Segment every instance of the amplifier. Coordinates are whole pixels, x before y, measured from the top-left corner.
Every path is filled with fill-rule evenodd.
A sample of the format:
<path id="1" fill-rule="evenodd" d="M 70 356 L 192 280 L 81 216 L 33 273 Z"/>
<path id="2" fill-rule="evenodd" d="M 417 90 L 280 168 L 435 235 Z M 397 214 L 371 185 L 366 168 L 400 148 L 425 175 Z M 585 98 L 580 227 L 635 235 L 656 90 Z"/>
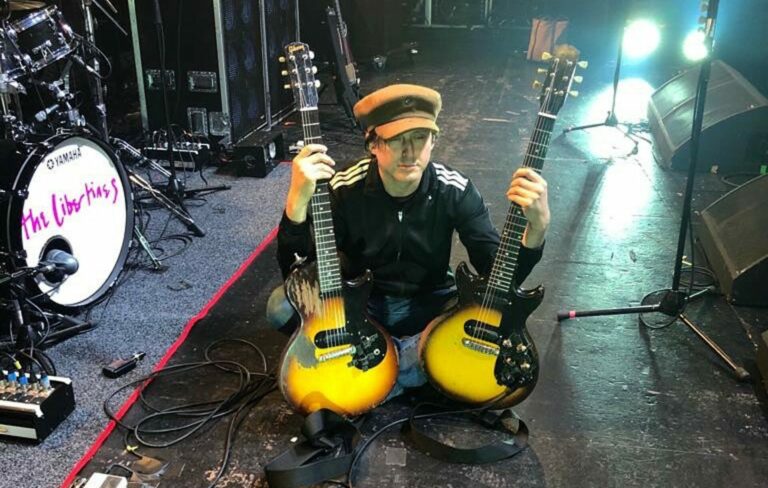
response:
<path id="1" fill-rule="evenodd" d="M 165 42 L 166 81 L 171 122 L 198 136 L 206 136 L 225 146 L 231 146 L 256 129 L 270 128 L 294 110 L 292 92 L 282 90 L 281 68 L 278 60 L 284 45 L 298 39 L 298 0 L 160 0 Z M 161 65 L 157 39 L 153 1 L 128 0 L 135 65 L 143 128 L 148 131 L 164 129 L 166 124 L 162 98 Z"/>
<path id="2" fill-rule="evenodd" d="M 177 142 L 173 144 L 173 155 L 175 167 L 182 170 L 195 171 L 209 165 L 212 161 L 212 156 L 210 144 L 193 142 Z M 164 166 L 171 166 L 168 160 L 167 143 L 158 143 L 142 148 L 142 154 L 148 158 L 156 161 Z"/>
<path id="3" fill-rule="evenodd" d="M 14 372 L 8 373 L 4 371 L 4 379 L 0 381 L 0 437 L 9 437 L 38 443 L 45 439 L 74 409 L 75 405 L 74 394 L 70 379 L 62 377 L 44 377 L 31 383 L 28 375 L 19 375 Z"/>

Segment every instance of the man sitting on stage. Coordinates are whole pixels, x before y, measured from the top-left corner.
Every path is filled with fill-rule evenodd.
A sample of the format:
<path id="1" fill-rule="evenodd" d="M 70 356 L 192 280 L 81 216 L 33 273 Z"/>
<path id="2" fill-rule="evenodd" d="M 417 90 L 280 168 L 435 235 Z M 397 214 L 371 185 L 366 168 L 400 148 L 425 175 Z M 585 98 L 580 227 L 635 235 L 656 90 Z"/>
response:
<path id="1" fill-rule="evenodd" d="M 334 172 L 335 163 L 323 145 L 313 144 L 305 146 L 293 161 L 290 187 L 278 235 L 278 261 L 285 277 L 298 257 L 312 257 L 314 252 L 308 208 L 318 180 L 328 179 L 337 244 L 345 277 L 355 277 L 370 269 L 373 274 L 373 288 L 367 307 L 370 317 L 387 329 L 396 340 L 400 358 L 400 374 L 393 394 L 401 393 L 403 388 L 422 385 L 427 379 L 419 367 L 416 352 L 419 334 L 431 320 L 456 303 L 456 288 L 449 262 L 454 230 L 467 250 L 471 264 L 481 274 L 489 273 L 500 240 L 483 199 L 471 181 L 461 173 L 430 159 L 439 131 L 436 120 L 441 108 L 441 98 L 438 92 L 421 86 L 400 84 L 388 86 L 365 97 L 355 105 L 354 112 L 366 132 L 366 145 L 371 155 L 342 171 Z M 528 220 L 519 255 L 515 281 L 521 283 L 541 258 L 546 229 L 550 221 L 545 180 L 531 168 L 520 168 L 514 173 L 506 197 L 521 206 Z M 298 315 L 293 313 L 281 286 L 270 297 L 267 313 L 271 323 L 285 332 L 291 332 L 298 324 Z"/>

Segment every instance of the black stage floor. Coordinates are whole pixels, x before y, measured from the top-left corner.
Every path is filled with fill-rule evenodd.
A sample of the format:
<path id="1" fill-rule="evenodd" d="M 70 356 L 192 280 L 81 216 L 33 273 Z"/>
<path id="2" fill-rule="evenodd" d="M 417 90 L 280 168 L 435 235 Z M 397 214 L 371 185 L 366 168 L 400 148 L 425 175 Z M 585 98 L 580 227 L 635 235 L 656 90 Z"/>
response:
<path id="1" fill-rule="evenodd" d="M 638 303 L 646 293 L 670 286 L 685 175 L 663 170 L 653 161 L 648 143 L 640 143 L 638 155 L 623 157 L 633 147 L 611 128 L 554 138 L 543 174 L 548 180 L 553 218 L 543 260 L 526 284 L 545 284 L 546 298 L 527 324 L 540 352 L 541 374 L 533 394 L 515 409 L 531 430 L 529 449 L 513 459 L 482 466 L 444 464 L 411 448 L 394 428 L 375 441 L 363 459 L 354 486 L 470 487 L 541 486 L 643 486 L 764 487 L 768 476 L 768 419 L 754 384 L 737 382 L 726 366 L 681 322 L 657 331 L 638 326 L 637 315 L 587 318 L 559 323 L 554 319 L 558 310 L 618 307 Z M 364 92 L 395 81 L 423 84 L 441 90 L 446 110 L 440 116 L 442 132 L 434 157 L 467 173 L 481 190 L 498 225 L 507 211 L 503 195 L 512 172 L 522 159 L 536 112 L 535 93 L 529 88 L 537 67 L 504 50 L 482 51 L 469 46 L 452 57 L 425 54 L 414 66 L 391 65 L 389 71 L 364 77 Z M 168 364 L 202 361 L 205 346 L 221 338 L 247 339 L 261 348 L 273 368 L 286 338 L 263 327 L 267 295 L 280 282 L 272 243 L 190 333 Z M 266 486 L 263 464 L 291 445 L 291 438 L 299 435 L 300 418 L 291 412 L 276 391 L 251 409 L 237 431 L 228 470 L 217 486 Z M 730 354 L 753 371 L 757 334 L 767 328 L 765 310 L 731 306 L 718 296 L 709 296 L 688 306 L 687 314 Z M 227 421 L 223 419 L 174 447 L 139 451 L 171 462 L 159 486 L 208 486 L 219 468 L 225 447 Z M 214 370 L 204 370 L 156 381 L 144 393 L 151 404 L 164 407 L 222 397 L 233 390 L 236 377 Z M 603 117 L 608 106 L 592 107 L 610 81 L 611 66 L 598 63 L 585 73 L 584 96 L 568 100 L 555 130 Z M 122 433 L 114 432 L 80 474 L 84 475 L 136 459 L 124 451 Z M 703 173 L 697 179 L 693 209 L 700 210 L 729 189 L 716 174 Z M 384 405 L 371 415 L 363 429 L 366 434 L 408 412 L 407 398 Z M 215 354 L 259 370 L 260 358 L 245 345 L 228 343 Z M 332 153 L 341 161 L 361 153 L 361 146 L 333 138 Z M 128 424 L 143 414 L 138 404 L 125 416 Z M 455 262 L 465 257 L 457 240 Z M 464 434 L 477 438 L 484 434 L 470 429 Z"/>

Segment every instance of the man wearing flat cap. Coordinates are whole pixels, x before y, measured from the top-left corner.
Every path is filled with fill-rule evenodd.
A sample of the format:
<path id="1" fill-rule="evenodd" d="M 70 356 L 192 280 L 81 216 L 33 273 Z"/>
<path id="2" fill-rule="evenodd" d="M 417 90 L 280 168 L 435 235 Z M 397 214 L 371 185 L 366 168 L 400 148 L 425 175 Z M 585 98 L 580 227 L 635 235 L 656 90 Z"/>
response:
<path id="1" fill-rule="evenodd" d="M 456 288 L 449 262 L 453 235 L 456 231 L 468 254 L 471 263 L 480 274 L 489 273 L 500 240 L 481 195 L 466 175 L 430 158 L 439 130 L 437 120 L 442 104 L 440 93 L 418 85 L 396 84 L 378 90 L 359 101 L 353 110 L 364 130 L 370 155 L 342 171 L 334 172 L 335 163 L 323 145 L 309 144 L 294 158 L 290 187 L 278 235 L 278 260 L 285 277 L 298 256 L 311 258 L 313 251 L 308 209 L 317 180 L 330 179 L 330 193 L 336 238 L 345 277 L 354 278 L 371 269 L 374 283 L 368 306 L 369 315 L 387 329 L 396 340 L 399 349 L 401 373 L 395 391 L 424 383 L 426 379 L 418 367 L 416 353 L 418 335 L 430 321 L 455 302 Z M 539 260 L 549 219 L 546 183 L 542 177 L 530 168 L 520 168 L 514 174 L 506 197 L 523 207 L 528 222 L 518 260 L 516 282 L 521 283 Z M 283 291 L 279 288 L 270 299 L 268 314 L 275 327 L 283 326 L 286 321 L 279 318 L 279 304 L 285 305 Z"/>

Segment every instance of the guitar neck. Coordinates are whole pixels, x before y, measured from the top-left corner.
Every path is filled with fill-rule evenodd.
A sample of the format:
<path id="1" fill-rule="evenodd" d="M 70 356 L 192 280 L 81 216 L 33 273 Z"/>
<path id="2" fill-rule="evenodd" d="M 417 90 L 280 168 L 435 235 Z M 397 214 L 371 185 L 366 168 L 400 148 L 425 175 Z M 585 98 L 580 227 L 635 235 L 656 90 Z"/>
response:
<path id="1" fill-rule="evenodd" d="M 310 210 L 313 222 L 314 240 L 317 257 L 317 262 L 320 292 L 321 299 L 340 293 L 342 286 L 341 273 L 331 209 L 328 180 L 322 180 L 317 182 L 315 191 L 310 202 Z M 306 108 L 301 110 L 302 125 L 305 144 L 317 144 L 322 143 L 322 137 L 320 129 L 318 112 L 317 108 Z"/>
<path id="2" fill-rule="evenodd" d="M 512 290 L 513 278 L 517 267 L 519 253 L 527 221 L 522 209 L 518 204 L 512 202 L 509 207 L 504 226 L 501 233 L 500 242 L 488 281 L 488 286 L 501 293 L 505 294 Z M 531 168 L 540 173 L 543 167 L 556 117 L 546 113 L 540 113 L 537 118 L 536 124 L 523 161 L 522 166 Z"/>

